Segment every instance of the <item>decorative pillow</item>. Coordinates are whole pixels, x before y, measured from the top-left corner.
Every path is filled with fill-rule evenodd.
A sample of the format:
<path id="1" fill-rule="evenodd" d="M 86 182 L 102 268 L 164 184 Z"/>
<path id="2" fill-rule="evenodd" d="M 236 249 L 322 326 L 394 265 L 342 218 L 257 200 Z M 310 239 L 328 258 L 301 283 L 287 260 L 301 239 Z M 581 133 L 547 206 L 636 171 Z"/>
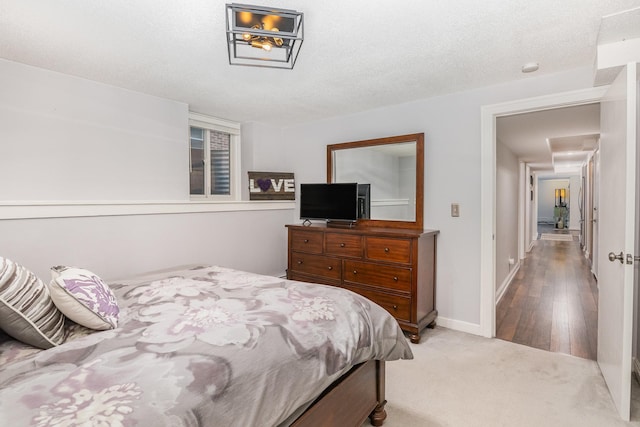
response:
<path id="1" fill-rule="evenodd" d="M 64 315 L 56 308 L 44 283 L 31 272 L 22 266 L 5 258 L 0 257 L 0 328 L 16 339 L 39 348 L 47 349 L 63 343 L 65 338 Z"/>
<path id="2" fill-rule="evenodd" d="M 81 325 L 91 329 L 100 330 L 114 329 L 117 325 L 119 310 L 115 296 L 109 287 L 96 275 L 90 271 L 72 267 L 57 266 L 52 268 L 52 279 L 49 288 L 53 301 L 60 311 L 68 318 Z"/>

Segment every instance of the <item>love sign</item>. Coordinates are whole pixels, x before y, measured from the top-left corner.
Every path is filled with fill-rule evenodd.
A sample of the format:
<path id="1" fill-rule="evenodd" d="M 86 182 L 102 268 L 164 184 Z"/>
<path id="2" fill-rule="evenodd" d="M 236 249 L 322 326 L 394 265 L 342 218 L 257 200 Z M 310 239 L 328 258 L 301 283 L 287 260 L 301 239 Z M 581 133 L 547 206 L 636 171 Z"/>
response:
<path id="1" fill-rule="evenodd" d="M 295 182 L 293 173 L 261 172 L 248 172 L 249 178 L 249 184 L 250 200 L 295 200 Z"/>

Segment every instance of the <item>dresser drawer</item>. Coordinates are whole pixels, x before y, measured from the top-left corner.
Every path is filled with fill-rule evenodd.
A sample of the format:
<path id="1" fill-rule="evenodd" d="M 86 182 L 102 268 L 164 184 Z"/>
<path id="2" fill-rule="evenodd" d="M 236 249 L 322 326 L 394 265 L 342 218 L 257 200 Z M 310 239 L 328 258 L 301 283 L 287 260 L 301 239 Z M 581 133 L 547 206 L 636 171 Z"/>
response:
<path id="1" fill-rule="evenodd" d="M 369 299 L 382 307 L 392 314 L 396 319 L 411 322 L 411 301 L 410 297 L 405 297 L 378 292 L 344 284 L 343 287 L 359 294 Z"/>
<path id="2" fill-rule="evenodd" d="M 294 231 L 290 231 L 291 235 L 291 249 L 297 251 L 311 253 L 317 253 L 319 254 L 323 252 L 323 233 L 308 231 L 300 231 L 296 230 Z"/>
<path id="3" fill-rule="evenodd" d="M 366 258 L 373 260 L 379 260 L 392 262 L 407 263 L 407 264 L 411 262 L 411 239 L 397 239 L 374 237 L 367 236 L 365 241 L 366 253 Z"/>
<path id="4" fill-rule="evenodd" d="M 344 268 L 343 280 L 350 282 L 363 284 L 408 292 L 411 292 L 411 268 L 406 268 L 382 265 L 356 261 L 345 261 Z"/>
<path id="5" fill-rule="evenodd" d="M 340 280 L 329 278 L 328 277 L 311 275 L 289 270 L 287 272 L 287 279 L 291 280 L 329 285 L 340 287 Z"/>
<path id="6" fill-rule="evenodd" d="M 341 256 L 362 257 L 363 250 L 362 247 L 362 237 L 358 235 L 353 235 L 337 233 L 325 233 L 325 250 L 327 254 L 337 255 Z"/>
<path id="7" fill-rule="evenodd" d="M 294 252 L 291 255 L 291 264 L 288 268 L 293 272 L 304 273 L 334 279 L 341 279 L 341 260 L 337 258 L 333 258 L 320 255 L 316 255 Z"/>

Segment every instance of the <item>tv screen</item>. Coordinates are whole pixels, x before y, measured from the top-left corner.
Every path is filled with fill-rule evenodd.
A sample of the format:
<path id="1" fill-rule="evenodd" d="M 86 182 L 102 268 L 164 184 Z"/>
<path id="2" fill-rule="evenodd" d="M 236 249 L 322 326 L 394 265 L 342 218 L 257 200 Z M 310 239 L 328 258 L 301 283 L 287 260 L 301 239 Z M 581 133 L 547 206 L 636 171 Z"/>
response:
<path id="1" fill-rule="evenodd" d="M 300 218 L 306 220 L 317 219 L 315 220 L 356 221 L 358 216 L 358 187 L 357 183 L 334 183 L 330 184 L 322 183 L 323 184 L 301 184 L 300 189 Z"/>

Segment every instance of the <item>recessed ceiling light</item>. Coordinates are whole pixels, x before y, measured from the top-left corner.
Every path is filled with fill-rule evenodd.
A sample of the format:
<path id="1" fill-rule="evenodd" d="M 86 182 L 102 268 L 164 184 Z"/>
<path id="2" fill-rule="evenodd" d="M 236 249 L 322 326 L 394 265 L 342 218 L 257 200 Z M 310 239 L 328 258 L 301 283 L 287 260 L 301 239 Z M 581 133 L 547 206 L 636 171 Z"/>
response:
<path id="1" fill-rule="evenodd" d="M 529 73 L 537 71 L 539 68 L 539 64 L 535 62 L 529 62 L 531 63 L 527 63 L 522 66 L 522 72 L 525 73 Z"/>

